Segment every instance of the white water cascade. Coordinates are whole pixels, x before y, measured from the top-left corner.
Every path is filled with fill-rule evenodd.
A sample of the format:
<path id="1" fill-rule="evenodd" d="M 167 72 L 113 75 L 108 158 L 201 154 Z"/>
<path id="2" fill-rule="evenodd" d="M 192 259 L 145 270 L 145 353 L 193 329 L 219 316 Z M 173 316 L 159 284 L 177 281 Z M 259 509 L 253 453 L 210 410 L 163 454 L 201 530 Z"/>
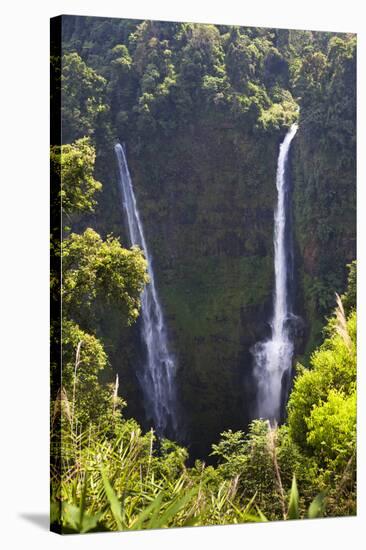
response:
<path id="1" fill-rule="evenodd" d="M 277 193 L 277 203 L 274 216 L 274 262 L 275 282 L 273 298 L 273 316 L 270 324 L 271 328 L 271 337 L 268 341 L 259 342 L 251 349 L 254 356 L 254 374 L 258 382 L 257 403 L 257 416 L 269 420 L 273 423 L 280 421 L 283 400 L 287 398 L 288 382 L 291 373 L 294 345 L 289 332 L 289 321 L 295 317 L 292 313 L 288 293 L 288 270 L 287 259 L 291 251 L 286 249 L 289 245 L 285 235 L 288 222 L 288 214 L 286 207 L 288 157 L 291 143 L 297 131 L 298 127 L 295 123 L 289 130 L 280 146 L 277 167 L 276 181 Z"/>
<path id="2" fill-rule="evenodd" d="M 141 371 L 137 375 L 142 389 L 147 417 L 152 421 L 158 436 L 173 434 L 177 432 L 175 374 L 176 367 L 174 359 L 169 351 L 164 320 L 156 289 L 151 257 L 148 251 L 144 235 L 143 228 L 136 202 L 132 182 L 127 163 L 125 151 L 118 142 L 114 147 L 118 165 L 119 179 L 131 245 L 138 245 L 143 252 L 148 262 L 148 272 L 150 280 L 141 296 L 141 320 L 142 338 L 146 346 L 146 360 Z"/>

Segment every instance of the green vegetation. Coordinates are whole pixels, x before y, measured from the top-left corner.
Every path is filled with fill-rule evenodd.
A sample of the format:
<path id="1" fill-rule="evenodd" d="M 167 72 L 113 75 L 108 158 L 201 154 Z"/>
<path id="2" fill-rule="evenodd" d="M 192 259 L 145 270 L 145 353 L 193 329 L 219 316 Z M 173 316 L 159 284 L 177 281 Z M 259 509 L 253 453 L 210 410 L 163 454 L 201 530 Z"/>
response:
<path id="1" fill-rule="evenodd" d="M 97 122 L 97 117 L 107 109 L 106 105 L 102 103 L 106 85 L 106 80 L 85 64 L 78 54 L 75 52 L 64 56 L 62 60 L 61 88 L 62 92 L 62 116 L 64 124 L 62 129 L 64 142 L 85 136 L 92 136 Z"/>
<path id="2" fill-rule="evenodd" d="M 63 212 L 66 215 L 77 212 L 81 213 L 93 211 L 96 204 L 94 197 L 96 192 L 101 190 L 102 185 L 94 179 L 93 175 L 95 160 L 95 150 L 92 146 L 89 138 L 84 137 L 76 141 L 72 144 L 67 144 L 61 147 L 57 146 L 52 147 L 50 157 L 52 172 L 58 175 L 62 183 L 59 197 Z"/>
<path id="3" fill-rule="evenodd" d="M 64 315 L 78 318 L 88 312 L 88 307 L 100 294 L 107 303 L 117 301 L 126 311 L 126 316 L 129 323 L 137 318 L 140 305 L 140 295 L 147 280 L 146 273 L 147 264 L 140 251 L 136 248 L 128 250 L 122 248 L 118 239 L 110 236 L 104 241 L 95 231 L 89 228 L 81 235 L 72 233 L 68 238 L 63 240 L 62 247 L 63 272 L 62 297 L 64 308 Z"/>
<path id="4" fill-rule="evenodd" d="M 51 451 L 52 527 L 65 532 L 219 524 L 355 514 L 356 372 L 355 157 L 355 36 L 344 34 L 64 16 L 63 20 L 62 91 L 62 144 L 51 147 L 51 169 L 62 185 L 54 206 L 62 208 L 62 244 L 53 230 L 51 289 L 55 305 L 60 287 L 59 263 L 62 259 L 63 320 L 53 319 L 51 344 L 57 352 L 62 344 L 62 384 L 56 362 L 52 361 Z M 294 141 L 292 163 L 296 295 L 294 309 L 304 320 L 304 331 L 295 336 L 299 362 L 284 425 L 274 428 L 250 415 L 255 395 L 250 347 L 266 335 L 273 283 L 273 231 L 274 179 L 278 146 L 287 128 L 298 119 L 301 127 Z M 126 142 L 129 163 L 168 324 L 171 345 L 178 359 L 178 386 L 188 428 L 179 443 L 160 439 L 146 427 L 133 372 L 139 359 L 134 340 L 134 323 L 139 316 L 141 291 L 148 282 L 146 261 L 139 249 L 122 247 L 126 240 L 114 168 L 113 145 L 116 137 Z"/>
<path id="5" fill-rule="evenodd" d="M 212 446 L 212 455 L 218 463 L 214 468 L 198 460 L 192 467 L 187 467 L 188 451 L 174 442 L 156 439 L 153 431 L 144 434 L 137 422 L 121 415 L 126 404 L 119 394 L 119 379 L 106 381 L 108 359 L 102 343 L 92 331 L 91 307 L 99 294 L 118 303 L 128 323 L 134 322 L 138 313 L 140 292 L 147 281 L 145 260 L 138 249 L 126 250 L 111 236 L 105 241 L 90 228 L 81 235 L 67 233 L 62 241 L 64 310 L 62 330 L 62 383 L 58 388 L 54 367 L 53 394 L 51 409 L 51 520 L 53 528 L 65 533 L 234 523 L 332 515 L 355 514 L 356 361 L 355 264 L 350 265 L 349 286 L 343 298 L 349 311 L 347 319 L 340 297 L 337 307 L 326 328 L 327 337 L 321 347 L 312 356 L 310 370 L 299 367 L 289 405 L 288 425 L 272 428 L 263 420 L 253 420 L 247 433 L 228 431 L 222 433 L 220 441 Z M 80 210 L 78 193 L 68 194 L 65 187 L 65 199 L 70 211 Z M 91 201 L 96 187 L 91 176 L 87 193 Z M 75 323 L 76 318 L 83 320 L 88 332 Z M 74 182 L 80 181 L 79 170 L 76 164 Z M 73 178 L 72 169 L 66 175 Z"/>
<path id="6" fill-rule="evenodd" d="M 99 530 L 137 529 L 176 526 L 209 525 L 298 518 L 355 514 L 356 430 L 355 356 L 356 350 L 355 311 L 351 312 L 346 321 L 341 300 L 327 326 L 328 336 L 320 348 L 313 353 L 311 370 L 298 367 L 298 373 L 288 406 L 289 414 L 288 424 L 273 428 L 264 420 L 254 420 L 247 433 L 229 431 L 222 433 L 220 441 L 212 446 L 212 454 L 217 460 L 217 466 L 208 466 L 199 460 L 191 467 L 186 466 L 188 454 L 185 449 L 168 440 L 157 440 L 153 431 L 143 434 L 135 420 L 127 420 L 121 413 L 125 403 L 118 397 L 119 383 L 101 386 L 97 381 L 97 372 L 106 366 L 106 356 L 100 342 L 66 322 L 64 354 L 71 361 L 65 365 L 64 385 L 53 405 L 52 436 L 52 450 L 57 451 L 61 442 L 62 455 L 55 454 L 52 473 L 52 519 L 54 527 L 66 533 Z M 56 420 L 58 416 L 61 421 L 61 433 Z"/>
<path id="7" fill-rule="evenodd" d="M 344 288 L 346 276 L 345 266 L 356 257 L 356 40 L 355 35 L 339 35 L 325 34 L 323 41 L 306 40 L 299 51 L 300 55 L 293 69 L 294 88 L 300 97 L 300 132 L 294 146 L 293 166 L 294 186 L 294 213 L 296 237 L 303 266 L 299 273 L 300 283 L 303 287 L 305 311 L 310 325 L 314 327 L 317 320 L 321 320 L 335 306 L 334 291 L 341 293 Z M 308 358 L 315 345 L 320 343 L 321 333 L 312 329 L 306 350 Z"/>

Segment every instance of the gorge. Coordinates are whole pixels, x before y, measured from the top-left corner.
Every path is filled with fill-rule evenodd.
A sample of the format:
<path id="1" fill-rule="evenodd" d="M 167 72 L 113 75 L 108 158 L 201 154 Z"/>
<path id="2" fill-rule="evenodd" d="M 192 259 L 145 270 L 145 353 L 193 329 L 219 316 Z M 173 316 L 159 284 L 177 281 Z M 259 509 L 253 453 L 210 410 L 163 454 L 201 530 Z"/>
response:
<path id="1" fill-rule="evenodd" d="M 224 430 L 245 430 L 257 412 L 257 381 L 251 350 L 256 343 L 270 341 L 275 281 L 273 238 L 273 211 L 278 197 L 274 183 L 279 146 L 292 124 L 298 120 L 300 130 L 292 144 L 288 167 L 291 172 L 293 259 L 295 286 L 290 289 L 291 305 L 303 323 L 293 340 L 293 360 L 307 365 L 312 352 L 320 342 L 324 321 L 334 306 L 334 292 L 343 293 L 346 284 L 347 264 L 355 258 L 355 47 L 352 35 L 289 30 L 74 17 L 64 16 L 63 27 L 65 98 L 63 112 L 65 144 L 88 134 L 96 149 L 95 177 L 103 184 L 95 213 L 73 222 L 78 232 L 92 225 L 103 237 L 113 232 L 126 247 L 131 242 L 128 229 L 123 224 L 126 214 L 116 182 L 114 145 L 117 136 L 128 144 L 128 162 L 141 222 L 153 262 L 154 279 L 169 338 L 168 356 L 175 359 L 174 378 L 177 398 L 186 421 L 184 442 L 192 457 L 208 460 L 212 445 Z M 119 375 L 121 395 L 127 400 L 126 415 L 137 420 L 147 430 L 153 414 L 145 412 L 141 379 L 145 357 L 142 333 L 142 313 L 137 326 L 124 326 L 117 306 L 98 304 L 98 335 L 105 344 L 113 372 Z"/>
<path id="2" fill-rule="evenodd" d="M 256 343 L 252 349 L 255 363 L 254 368 L 254 375 L 257 385 L 255 389 L 257 396 L 256 410 L 251 411 L 252 416 L 267 419 L 274 423 L 280 421 L 286 404 L 290 385 L 294 343 L 289 332 L 289 324 L 294 317 L 288 291 L 293 268 L 292 238 L 289 234 L 289 209 L 293 208 L 289 201 L 289 179 L 288 168 L 291 143 L 299 127 L 295 123 L 289 130 L 280 146 L 276 173 L 277 204 L 275 210 L 273 232 L 274 254 L 274 268 L 273 313 L 271 321 L 271 339 Z M 115 147 L 124 210 L 128 228 L 130 243 L 140 247 L 148 261 L 148 270 L 150 281 L 142 296 L 141 322 L 143 339 L 146 347 L 146 359 L 138 376 L 144 397 L 144 405 L 148 419 L 151 418 L 153 426 L 159 436 L 167 436 L 169 426 L 173 437 L 177 437 L 177 394 L 175 384 L 175 366 L 173 357 L 169 352 L 165 324 L 157 293 L 151 256 L 148 252 L 146 242 L 123 146 L 118 142 Z"/>

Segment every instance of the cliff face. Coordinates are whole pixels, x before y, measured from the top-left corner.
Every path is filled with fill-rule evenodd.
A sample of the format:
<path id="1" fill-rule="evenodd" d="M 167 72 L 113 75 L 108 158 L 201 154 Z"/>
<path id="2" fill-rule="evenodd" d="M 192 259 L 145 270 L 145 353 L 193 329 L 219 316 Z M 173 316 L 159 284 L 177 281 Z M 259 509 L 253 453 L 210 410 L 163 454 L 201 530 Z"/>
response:
<path id="1" fill-rule="evenodd" d="M 355 259 L 357 254 L 356 239 L 356 156 L 355 143 L 350 142 L 342 150 L 327 136 L 328 132 L 324 129 L 323 138 L 329 139 L 327 147 L 322 142 L 314 129 L 304 128 L 299 134 L 294 146 L 292 158 L 294 235 L 296 244 L 297 274 L 297 299 L 301 301 L 302 314 L 306 322 L 304 360 L 306 363 L 312 351 L 321 341 L 324 320 L 335 305 L 335 293 L 342 294 L 346 288 L 347 265 Z"/>
<path id="2" fill-rule="evenodd" d="M 208 125 L 203 119 L 198 121 L 168 140 L 161 138 L 143 147 L 126 142 L 130 171 L 149 249 L 152 255 L 158 291 L 166 318 L 170 344 L 178 363 L 177 381 L 185 430 L 185 441 L 191 448 L 192 456 L 205 456 L 221 431 L 245 427 L 252 417 L 255 394 L 250 347 L 267 335 L 272 306 L 273 274 L 273 211 L 276 199 L 275 176 L 280 135 L 256 135 L 245 130 Z M 310 352 L 320 335 L 320 329 L 334 297 L 334 291 L 343 292 L 345 278 L 345 265 L 355 257 L 354 197 L 352 192 L 356 180 L 352 164 L 342 169 L 320 147 L 315 147 L 300 127 L 292 152 L 293 219 L 295 259 L 295 310 L 303 320 L 297 340 L 297 355 Z M 120 373 L 121 386 L 131 414 L 144 422 L 143 408 L 136 377 L 136 365 L 143 360 L 138 326 L 123 329 L 116 314 L 110 311 L 103 314 L 102 336 L 109 343 L 112 366 Z M 101 231 L 120 234 L 124 243 L 128 242 L 123 226 L 123 214 L 112 152 L 99 164 L 100 177 L 105 183 L 98 216 Z M 322 227 L 333 229 L 326 240 L 321 231 Z M 334 200 L 329 204 L 327 196 L 334 192 Z"/>
<path id="3" fill-rule="evenodd" d="M 273 275 L 273 209 L 276 201 L 275 184 L 276 166 L 280 134 L 265 139 L 242 130 L 210 126 L 203 120 L 197 120 L 197 124 L 177 133 L 173 140 L 163 140 L 138 150 L 127 142 L 127 153 L 137 201 L 153 263 L 158 290 L 166 318 L 170 343 L 178 364 L 177 378 L 187 442 L 192 446 L 193 454 L 205 455 L 210 445 L 225 428 L 243 428 L 251 418 L 255 395 L 255 385 L 252 379 L 252 357 L 249 348 L 267 333 L 272 301 Z M 115 364 L 116 356 L 112 360 L 129 388 L 126 397 L 132 411 L 140 417 L 132 401 L 140 397 L 130 381 L 135 378 L 127 366 L 136 360 L 138 342 L 137 329 L 127 329 L 115 335 L 122 351 L 122 332 L 129 341 L 128 333 L 135 334 L 135 340 L 127 345 L 132 359 Z M 99 218 L 108 221 L 113 232 L 121 232 L 123 216 L 119 200 L 109 199 L 110 188 L 106 185 Z M 109 177 L 110 185 L 117 185 L 117 180 Z"/>

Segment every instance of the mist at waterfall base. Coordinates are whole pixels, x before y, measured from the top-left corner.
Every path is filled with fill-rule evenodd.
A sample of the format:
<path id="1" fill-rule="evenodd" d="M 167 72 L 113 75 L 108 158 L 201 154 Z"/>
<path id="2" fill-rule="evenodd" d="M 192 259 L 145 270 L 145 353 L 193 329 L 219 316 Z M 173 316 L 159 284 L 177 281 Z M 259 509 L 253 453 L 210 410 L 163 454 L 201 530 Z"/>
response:
<path id="1" fill-rule="evenodd" d="M 124 213 L 129 234 L 130 244 L 139 246 L 148 262 L 148 273 L 150 281 L 146 286 L 141 296 L 141 334 L 145 349 L 145 360 L 141 368 L 136 371 L 143 395 L 144 404 L 147 420 L 160 437 L 166 436 L 179 440 L 177 414 L 177 397 L 175 380 L 176 368 L 175 359 L 169 350 L 164 319 L 156 288 L 151 256 L 149 254 L 138 209 L 124 149 L 118 142 L 115 148 Z"/>
<path id="2" fill-rule="evenodd" d="M 292 236 L 289 230 L 290 221 L 289 200 L 288 201 L 289 191 L 288 163 L 290 147 L 298 128 L 295 123 L 289 130 L 280 146 L 276 175 L 277 203 L 274 216 L 274 273 L 275 279 L 273 297 L 273 315 L 270 322 L 271 336 L 268 340 L 256 343 L 251 350 L 254 357 L 254 374 L 257 384 L 256 417 L 270 420 L 273 425 L 280 421 L 283 417 L 291 382 L 292 362 L 294 351 L 294 345 L 290 328 L 291 322 L 297 319 L 292 310 L 291 295 L 290 288 L 293 265 Z"/>

